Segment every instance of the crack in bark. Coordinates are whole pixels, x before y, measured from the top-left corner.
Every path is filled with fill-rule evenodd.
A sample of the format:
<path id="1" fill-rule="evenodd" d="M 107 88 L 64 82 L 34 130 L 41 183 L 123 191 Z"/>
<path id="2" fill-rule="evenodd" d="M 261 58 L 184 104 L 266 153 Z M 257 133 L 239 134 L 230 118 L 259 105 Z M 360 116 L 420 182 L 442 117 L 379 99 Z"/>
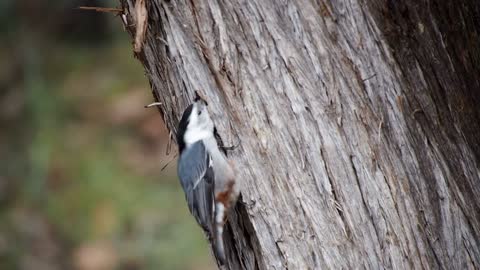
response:
<path id="1" fill-rule="evenodd" d="M 364 196 L 364 192 L 362 190 L 362 185 L 360 184 L 360 180 L 358 175 L 357 170 L 353 161 L 354 156 L 350 154 L 350 165 L 353 171 L 356 182 L 360 192 L 359 192 L 361 197 L 364 208 L 366 212 L 370 219 L 370 221 L 375 233 L 377 242 L 380 246 L 381 250 L 383 247 L 383 245 L 378 231 L 376 225 L 374 218 L 370 211 L 365 198 Z M 378 258 L 382 263 L 383 261 L 383 256 L 378 256 L 381 254 L 377 254 Z"/>
<path id="2" fill-rule="evenodd" d="M 324 168 L 327 175 L 327 178 L 330 184 L 331 188 L 330 192 L 332 193 L 334 200 L 334 206 L 342 222 L 344 231 L 346 236 L 347 240 L 352 241 L 353 239 L 352 240 L 353 235 L 345 216 L 344 215 L 343 210 L 338 197 L 337 197 L 335 184 L 332 179 L 334 178 L 331 174 L 327 165 L 327 160 L 324 155 L 323 150 L 324 149 L 320 148 L 320 153 L 324 164 Z"/>

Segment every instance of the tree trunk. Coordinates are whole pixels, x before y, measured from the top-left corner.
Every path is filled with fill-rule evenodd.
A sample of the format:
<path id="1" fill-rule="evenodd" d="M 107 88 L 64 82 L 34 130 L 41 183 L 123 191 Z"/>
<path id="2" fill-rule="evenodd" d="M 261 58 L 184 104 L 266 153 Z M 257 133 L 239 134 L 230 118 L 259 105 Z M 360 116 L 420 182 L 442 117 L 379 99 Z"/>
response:
<path id="1" fill-rule="evenodd" d="M 160 110 L 169 128 L 175 133 L 179 118 L 197 90 L 205 96 L 219 132 L 225 144 L 241 143 L 230 155 L 236 166 L 237 178 L 242 184 L 242 197 L 235 210 L 230 215 L 225 234 L 229 269 L 412 269 L 472 269 L 480 267 L 480 51 L 480 2 L 476 0 L 452 1 L 385 0 L 277 1 L 149 0 L 147 4 L 148 25 L 142 51 L 136 55 L 143 64 L 155 96 L 162 104 Z M 127 29 L 135 36 L 135 0 L 121 0 L 126 14 Z"/>

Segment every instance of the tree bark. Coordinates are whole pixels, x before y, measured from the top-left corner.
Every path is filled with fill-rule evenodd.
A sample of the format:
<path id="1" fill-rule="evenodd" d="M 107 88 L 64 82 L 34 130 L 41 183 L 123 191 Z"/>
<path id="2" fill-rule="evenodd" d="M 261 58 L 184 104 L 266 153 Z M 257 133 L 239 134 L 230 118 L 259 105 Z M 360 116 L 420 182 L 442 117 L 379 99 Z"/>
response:
<path id="1" fill-rule="evenodd" d="M 480 44 L 480 2 L 475 0 L 453 1 L 416 0 L 276 1 L 151 0 L 147 2 L 148 24 L 143 50 L 136 55 L 144 65 L 154 95 L 162 104 L 160 110 L 170 130 L 174 132 L 182 112 L 198 91 L 206 97 L 217 128 L 225 144 L 241 143 L 229 156 L 236 164 L 237 178 L 242 187 L 242 198 L 230 215 L 225 235 L 229 269 L 423 269 L 478 269 L 480 265 Z M 127 30 L 135 36 L 135 0 L 121 0 L 126 14 Z"/>

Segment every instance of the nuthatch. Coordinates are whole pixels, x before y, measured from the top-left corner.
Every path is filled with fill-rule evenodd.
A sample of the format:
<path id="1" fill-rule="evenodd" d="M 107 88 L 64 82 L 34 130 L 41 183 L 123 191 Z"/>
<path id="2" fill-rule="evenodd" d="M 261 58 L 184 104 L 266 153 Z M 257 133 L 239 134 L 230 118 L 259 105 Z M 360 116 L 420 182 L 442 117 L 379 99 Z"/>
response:
<path id="1" fill-rule="evenodd" d="M 178 161 L 178 174 L 190 211 L 211 241 L 216 256 L 222 265 L 225 264 L 225 253 L 223 239 L 223 230 L 228 210 L 234 206 L 239 194 L 239 190 L 235 180 L 234 171 L 230 163 L 218 145 L 214 134 L 215 126 L 209 115 L 206 102 L 198 97 L 194 103 L 188 106 L 184 112 L 178 127 L 177 140 L 180 155 Z"/>

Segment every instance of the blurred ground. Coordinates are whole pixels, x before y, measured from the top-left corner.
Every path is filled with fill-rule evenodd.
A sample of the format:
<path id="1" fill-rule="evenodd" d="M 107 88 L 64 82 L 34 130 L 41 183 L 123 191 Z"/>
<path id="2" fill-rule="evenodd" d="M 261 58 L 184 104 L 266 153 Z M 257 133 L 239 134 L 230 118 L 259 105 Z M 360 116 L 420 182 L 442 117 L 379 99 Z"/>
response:
<path id="1" fill-rule="evenodd" d="M 174 152 L 166 157 L 167 134 L 157 110 L 142 108 L 153 100 L 142 67 L 133 57 L 130 38 L 123 30 L 119 19 L 112 15 L 73 9 L 81 5 L 116 7 L 115 1 L 1 0 L 0 5 L 0 269 L 69 269 L 88 270 L 129 269 L 212 269 L 212 264 L 206 243 L 200 230 L 188 213 L 182 192 L 175 175 L 175 160 L 162 172 L 161 167 L 173 158 Z"/>

